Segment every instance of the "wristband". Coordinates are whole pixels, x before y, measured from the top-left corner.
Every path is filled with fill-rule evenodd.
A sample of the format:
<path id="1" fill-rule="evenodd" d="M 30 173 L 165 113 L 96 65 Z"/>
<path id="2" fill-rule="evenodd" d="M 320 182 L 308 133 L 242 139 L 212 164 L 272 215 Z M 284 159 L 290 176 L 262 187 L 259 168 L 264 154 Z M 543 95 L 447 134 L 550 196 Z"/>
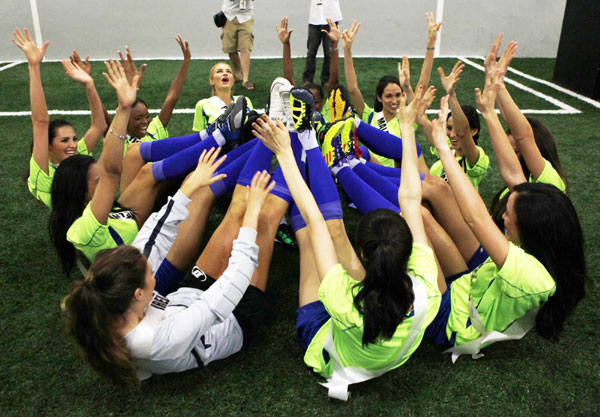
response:
<path id="1" fill-rule="evenodd" d="M 425 49 L 429 50 L 433 50 L 436 48 L 434 47 L 428 47 Z"/>

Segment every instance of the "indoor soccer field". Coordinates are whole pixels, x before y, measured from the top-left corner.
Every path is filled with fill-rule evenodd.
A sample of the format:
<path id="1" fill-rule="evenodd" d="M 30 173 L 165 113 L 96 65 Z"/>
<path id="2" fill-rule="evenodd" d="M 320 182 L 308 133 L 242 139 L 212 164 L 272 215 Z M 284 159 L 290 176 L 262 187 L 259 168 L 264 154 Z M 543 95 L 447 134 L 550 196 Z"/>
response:
<path id="1" fill-rule="evenodd" d="M 370 415 L 598 415 L 600 407 L 600 291 L 597 283 L 600 264 L 600 210 L 596 199 L 600 186 L 597 172 L 600 165 L 600 104 L 552 84 L 554 59 L 515 58 L 507 75 L 510 92 L 524 113 L 540 118 L 551 130 L 558 143 L 559 154 L 568 177 L 571 198 L 580 217 L 585 232 L 588 279 L 585 298 L 567 321 L 559 343 L 550 343 L 532 331 L 522 340 L 495 344 L 484 350 L 485 357 L 476 360 L 463 356 L 453 365 L 449 356 L 425 340 L 405 365 L 379 378 L 349 388 L 352 394 L 347 404 L 328 399 L 326 389 L 317 384 L 323 380 L 304 365 L 295 333 L 295 313 L 298 303 L 298 254 L 276 245 L 271 267 L 267 294 L 273 305 L 274 316 L 256 348 L 210 364 L 206 369 L 154 377 L 142 383 L 140 391 L 126 392 L 103 381 L 77 355 L 65 333 L 59 300 L 68 293 L 72 281 L 63 274 L 47 232 L 48 209 L 30 195 L 24 177 L 29 161 L 32 136 L 27 63 L 0 63 L 0 125 L 2 131 L 0 161 L 1 198 L 0 280 L 0 415 L 122 416 L 213 415 Z M 88 103 L 83 88 L 68 78 L 59 62 L 43 63 L 42 76 L 50 116 L 68 119 L 81 137 L 89 125 Z M 168 128 L 171 137 L 191 133 L 194 106 L 198 99 L 210 96 L 207 73 L 215 61 L 193 60 L 180 98 Z M 139 95 L 157 113 L 180 63 L 175 60 L 149 61 Z M 271 81 L 281 74 L 281 60 L 253 59 L 252 68 L 255 91 L 246 92 L 237 87 L 234 94 L 246 94 L 258 109 L 266 106 Z M 372 105 L 376 82 L 382 74 L 397 72 L 397 59 L 354 59 L 359 82 L 366 102 Z M 475 104 L 473 89 L 484 85 L 483 58 L 464 58 L 466 66 L 456 91 L 462 104 Z M 487 204 L 502 184 L 483 119 L 479 143 L 491 158 L 491 170 L 478 188 Z M 107 110 L 116 108 L 115 92 L 102 77 L 103 63 L 93 61 L 93 74 L 98 92 Z M 360 214 L 345 204 L 345 223 L 352 240 Z M 441 65 L 448 73 L 457 58 L 435 59 L 431 82 L 442 90 L 435 68 Z M 223 199 L 215 207 L 210 218 L 211 231 L 220 223 L 229 202 Z M 421 59 L 411 59 L 412 81 L 417 81 Z M 301 77 L 304 60 L 294 60 L 297 81 Z M 419 137 L 420 146 L 428 150 L 423 137 Z M 439 107 L 439 92 L 432 109 Z"/>

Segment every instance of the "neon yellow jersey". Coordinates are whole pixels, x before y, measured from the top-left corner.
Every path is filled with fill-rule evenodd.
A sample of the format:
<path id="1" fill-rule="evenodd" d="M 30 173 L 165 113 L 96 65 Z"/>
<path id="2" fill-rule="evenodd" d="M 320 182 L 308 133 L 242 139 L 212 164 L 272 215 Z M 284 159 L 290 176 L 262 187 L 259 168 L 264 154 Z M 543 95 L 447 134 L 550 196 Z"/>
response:
<path id="1" fill-rule="evenodd" d="M 48 175 L 38 166 L 33 157 L 30 158 L 29 171 L 29 176 L 27 182 L 29 190 L 35 198 L 44 203 L 49 208 L 51 208 L 51 189 L 52 183 L 57 166 L 48 162 Z M 80 139 L 77 144 L 77 154 L 86 155 L 93 155 L 88 149 L 84 139 Z"/>
<path id="2" fill-rule="evenodd" d="M 465 157 L 456 157 L 457 160 L 469 179 L 473 186 L 477 189 L 480 183 L 486 175 L 490 164 L 489 158 L 481 147 L 477 146 L 479 153 L 479 157 L 475 165 L 472 168 Z M 440 177 L 447 181 L 447 179 L 441 160 L 438 160 L 434 162 L 430 168 L 430 173 L 431 175 Z"/>
<path id="3" fill-rule="evenodd" d="M 323 117 L 324 123 L 330 123 L 330 117 L 329 104 L 329 100 L 330 99 L 326 98 L 323 103 L 323 104 L 322 108 L 320 112 L 322 117 Z"/>
<path id="4" fill-rule="evenodd" d="M 449 339 L 456 333 L 455 345 L 465 344 L 478 338 L 480 334 L 470 322 L 468 302 L 470 295 L 488 331 L 504 331 L 509 325 L 532 309 L 539 306 L 555 293 L 556 288 L 555 281 L 543 265 L 534 257 L 526 253 L 522 248 L 510 243 L 507 257 L 501 269 L 489 258 L 481 265 L 473 271 L 460 277 L 451 284 L 451 310 L 446 329 L 446 334 Z"/>
<path id="5" fill-rule="evenodd" d="M 195 108 L 195 112 L 192 130 L 199 132 L 207 128 L 210 124 L 214 123 L 219 116 L 223 113 L 227 106 L 218 96 L 212 96 L 212 97 L 198 101 Z M 246 97 L 247 106 L 249 110 L 253 109 L 252 103 L 250 99 Z M 234 103 L 240 96 L 233 96 L 232 99 Z"/>
<path id="6" fill-rule="evenodd" d="M 333 340 L 342 365 L 372 370 L 379 370 L 396 362 L 409 334 L 413 319 L 412 310 L 397 328 L 391 339 L 371 344 L 366 347 L 361 346 L 364 328 L 363 318 L 354 305 L 354 298 L 360 288 L 339 263 L 325 275 L 319 289 L 319 296 L 331 318 L 319 330 L 310 343 L 304 357 L 305 364 L 324 377 L 329 377 L 333 371 L 331 362 L 325 363 L 322 352 L 331 326 Z M 414 243 L 407 270 L 424 284 L 428 301 L 425 321 L 417 339 L 396 367 L 404 363 L 416 349 L 420 343 L 426 328 L 433 320 L 438 312 L 441 301 L 441 296 L 437 286 L 437 268 L 432 249 L 424 245 Z"/>
<path id="7" fill-rule="evenodd" d="M 534 179 L 530 174 L 529 182 L 534 183 L 542 183 L 556 186 L 560 190 L 564 193 L 566 193 L 566 185 L 565 183 L 556 170 L 549 161 L 545 160 L 545 163 L 543 171 L 537 179 Z M 509 188 L 506 188 L 500 196 L 500 200 L 509 192 Z"/>
<path id="8" fill-rule="evenodd" d="M 92 212 L 90 204 L 88 204 L 84 210 L 81 217 L 75 220 L 67 232 L 67 240 L 72 243 L 77 250 L 81 251 L 90 262 L 93 260 L 97 252 L 103 249 L 114 248 L 122 244 L 131 244 L 137 235 L 138 229 L 135 217 L 132 211 L 128 210 L 124 211 L 113 210 L 108 217 L 106 225 L 100 224 Z"/>

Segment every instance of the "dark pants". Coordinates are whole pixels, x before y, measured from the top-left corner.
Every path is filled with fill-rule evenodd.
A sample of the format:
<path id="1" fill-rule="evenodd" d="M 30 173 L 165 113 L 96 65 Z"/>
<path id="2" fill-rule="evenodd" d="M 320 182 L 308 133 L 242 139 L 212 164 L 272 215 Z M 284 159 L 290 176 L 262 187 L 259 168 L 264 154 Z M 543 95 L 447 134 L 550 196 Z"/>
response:
<path id="1" fill-rule="evenodd" d="M 330 41 L 327 34 L 321 32 L 322 29 L 329 30 L 329 25 L 312 25 L 308 24 L 307 54 L 305 69 L 303 75 L 303 81 L 313 82 L 316 69 L 316 54 L 322 41 L 324 57 L 321 75 L 321 85 L 325 85 L 329 82 L 330 74 Z"/>

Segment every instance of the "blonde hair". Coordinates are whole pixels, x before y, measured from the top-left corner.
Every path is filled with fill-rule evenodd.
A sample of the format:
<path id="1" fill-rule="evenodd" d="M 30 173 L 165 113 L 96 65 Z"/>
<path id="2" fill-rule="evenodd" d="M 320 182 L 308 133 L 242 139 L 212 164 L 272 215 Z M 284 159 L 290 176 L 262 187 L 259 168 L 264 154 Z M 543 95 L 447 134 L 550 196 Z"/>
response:
<path id="1" fill-rule="evenodd" d="M 228 66 L 230 70 L 232 70 L 231 66 L 228 63 L 222 61 L 218 62 L 212 66 L 209 72 L 209 85 L 211 85 L 211 93 L 213 96 L 216 95 L 216 90 L 213 83 L 212 85 L 210 82 L 215 73 L 218 66 L 222 64 L 227 65 L 227 68 Z M 234 75 L 231 89 L 233 89 L 233 84 L 235 84 L 235 77 Z"/>

